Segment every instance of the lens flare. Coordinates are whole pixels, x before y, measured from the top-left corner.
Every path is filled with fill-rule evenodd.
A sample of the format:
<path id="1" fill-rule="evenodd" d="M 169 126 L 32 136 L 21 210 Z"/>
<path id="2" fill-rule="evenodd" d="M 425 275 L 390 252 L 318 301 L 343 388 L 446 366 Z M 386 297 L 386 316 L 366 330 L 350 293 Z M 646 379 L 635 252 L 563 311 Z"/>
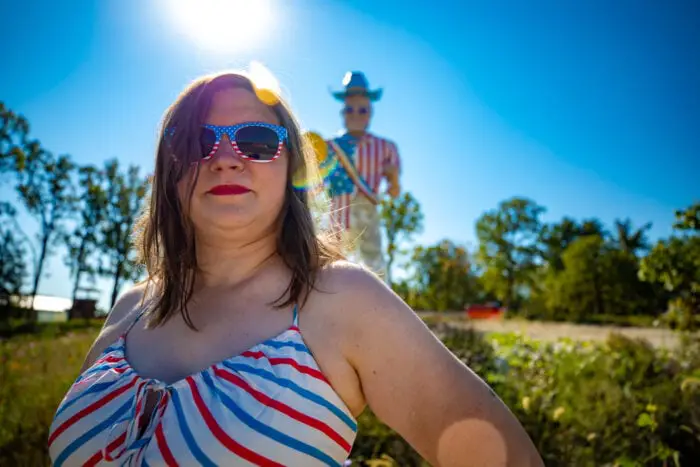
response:
<path id="1" fill-rule="evenodd" d="M 310 145 L 314 152 L 316 156 L 317 161 L 319 165 L 323 163 L 327 158 L 328 154 L 328 146 L 322 136 L 316 132 L 308 131 L 303 136 L 307 141 Z"/>
<path id="2" fill-rule="evenodd" d="M 281 88 L 279 82 L 271 71 L 260 62 L 252 61 L 248 68 L 248 76 L 253 84 L 255 93 L 259 100 L 269 106 L 275 105 L 280 102 Z"/>
<path id="3" fill-rule="evenodd" d="M 320 190 L 324 189 L 324 185 L 325 181 L 333 172 L 337 166 L 338 162 L 335 157 L 330 157 L 325 161 L 318 165 L 318 170 L 316 171 L 310 170 L 305 173 L 300 172 L 294 175 L 292 179 L 292 183 L 295 189 L 312 191 L 317 189 Z"/>
<path id="4" fill-rule="evenodd" d="M 308 131 L 302 134 L 305 144 L 309 145 L 315 155 L 316 166 L 306 171 L 306 173 L 296 173 L 291 182 L 295 188 L 301 190 L 322 190 L 326 179 L 335 169 L 338 163 L 337 158 L 331 156 L 330 158 L 327 144 L 320 134 L 310 131 Z"/>

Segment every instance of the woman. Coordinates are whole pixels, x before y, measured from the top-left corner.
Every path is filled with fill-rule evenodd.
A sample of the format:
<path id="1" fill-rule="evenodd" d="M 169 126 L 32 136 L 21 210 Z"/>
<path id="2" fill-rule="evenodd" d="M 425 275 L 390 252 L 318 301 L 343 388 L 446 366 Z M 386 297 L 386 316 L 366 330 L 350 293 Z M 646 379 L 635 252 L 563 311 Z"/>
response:
<path id="1" fill-rule="evenodd" d="M 316 233 L 309 207 L 311 192 L 293 188 L 292 177 L 313 172 L 315 159 L 303 145 L 298 125 L 283 102 L 259 98 L 253 83 L 243 75 L 225 74 L 196 80 L 167 111 L 158 148 L 150 204 L 136 230 L 140 252 L 150 279 L 124 294 L 115 305 L 87 357 L 81 373 L 59 407 L 50 430 L 49 447 L 53 465 L 98 465 L 115 460 L 120 465 L 343 465 L 357 433 L 356 418 L 367 405 L 435 466 L 528 466 L 543 465 L 528 436 L 505 406 L 474 373 L 451 354 L 404 302 L 371 273 L 344 261 L 331 242 Z"/>

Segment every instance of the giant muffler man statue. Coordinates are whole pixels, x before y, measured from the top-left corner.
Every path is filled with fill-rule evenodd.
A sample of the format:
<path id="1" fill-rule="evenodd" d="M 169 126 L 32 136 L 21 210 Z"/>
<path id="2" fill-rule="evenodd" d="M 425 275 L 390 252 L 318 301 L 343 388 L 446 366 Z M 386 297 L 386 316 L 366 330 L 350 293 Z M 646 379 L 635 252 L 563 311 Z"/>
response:
<path id="1" fill-rule="evenodd" d="M 328 161 L 333 160 L 334 169 L 326 176 L 325 183 L 331 199 L 331 209 L 334 226 L 350 248 L 349 255 L 381 276 L 386 277 L 386 265 L 382 247 L 379 206 L 382 195 L 380 191 L 382 180 L 387 180 L 387 194 L 395 199 L 400 193 L 399 173 L 400 161 L 396 143 L 368 132 L 374 103 L 381 99 L 382 89 L 371 90 L 363 72 L 353 71 L 346 74 L 343 81 L 344 90 L 331 93 L 335 98 L 344 104 L 341 112 L 346 130 L 339 136 L 325 141 L 317 155 L 323 165 L 328 165 Z M 314 133 L 307 133 L 309 137 L 317 143 L 320 136 Z"/>

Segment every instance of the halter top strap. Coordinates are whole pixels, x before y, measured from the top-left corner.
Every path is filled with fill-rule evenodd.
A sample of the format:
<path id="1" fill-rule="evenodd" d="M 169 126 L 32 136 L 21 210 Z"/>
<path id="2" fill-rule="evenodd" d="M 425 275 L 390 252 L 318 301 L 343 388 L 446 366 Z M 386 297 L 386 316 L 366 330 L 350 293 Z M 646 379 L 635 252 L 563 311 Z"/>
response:
<path id="1" fill-rule="evenodd" d="M 139 311 L 137 317 L 131 322 L 122 335 L 126 337 L 133 328 L 141 319 L 146 313 L 148 309 L 145 307 L 140 310 Z"/>
<path id="2" fill-rule="evenodd" d="M 298 314 L 298 305 L 295 304 L 293 310 L 293 323 L 292 323 L 294 327 L 298 327 L 299 323 Z"/>

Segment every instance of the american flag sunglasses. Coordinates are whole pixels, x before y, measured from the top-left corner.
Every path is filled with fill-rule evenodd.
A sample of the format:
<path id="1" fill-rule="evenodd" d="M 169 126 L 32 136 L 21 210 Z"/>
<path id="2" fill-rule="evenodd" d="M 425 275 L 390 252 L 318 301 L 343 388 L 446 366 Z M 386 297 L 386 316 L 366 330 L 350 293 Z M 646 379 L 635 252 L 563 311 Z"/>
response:
<path id="1" fill-rule="evenodd" d="M 206 161 L 211 159 L 219 149 L 223 136 L 227 135 L 233 149 L 238 156 L 248 161 L 263 163 L 272 162 L 280 156 L 283 145 L 287 142 L 288 135 L 287 129 L 281 126 L 263 122 L 246 122 L 231 126 L 203 125 L 200 130 L 199 139 L 201 160 Z M 172 136 L 175 128 L 166 130 L 166 136 Z"/>

